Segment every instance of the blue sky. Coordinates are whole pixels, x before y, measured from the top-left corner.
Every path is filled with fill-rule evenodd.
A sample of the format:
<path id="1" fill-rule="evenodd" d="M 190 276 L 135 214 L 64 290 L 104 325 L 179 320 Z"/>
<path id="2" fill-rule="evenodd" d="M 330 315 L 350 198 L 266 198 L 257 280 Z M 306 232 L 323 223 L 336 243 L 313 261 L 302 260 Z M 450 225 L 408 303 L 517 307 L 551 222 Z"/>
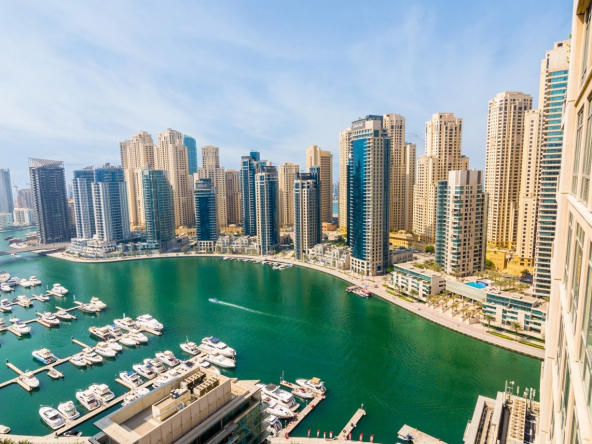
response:
<path id="1" fill-rule="evenodd" d="M 198 146 L 212 144 L 220 147 L 222 165 L 236 169 L 241 155 L 257 149 L 275 164 L 290 161 L 304 165 L 304 149 L 313 143 L 333 152 L 336 174 L 338 161 L 338 133 L 366 114 L 400 113 L 406 117 L 408 141 L 418 143 L 418 155 L 424 154 L 423 143 L 412 134 L 423 138 L 426 120 L 435 112 L 453 112 L 464 119 L 463 153 L 469 156 L 471 168 L 484 168 L 487 101 L 500 91 L 523 91 L 537 97 L 540 61 L 553 42 L 570 37 L 571 4 L 567 1 L 534 0 L 462 1 L 281 1 L 237 2 L 153 1 L 102 2 L 48 1 L 1 1 L 0 30 L 0 167 L 11 168 L 13 181 L 23 188 L 27 182 L 27 156 L 64 160 L 69 169 L 108 162 L 119 164 L 119 142 L 144 129 L 154 135 L 170 127 L 197 138 Z"/>

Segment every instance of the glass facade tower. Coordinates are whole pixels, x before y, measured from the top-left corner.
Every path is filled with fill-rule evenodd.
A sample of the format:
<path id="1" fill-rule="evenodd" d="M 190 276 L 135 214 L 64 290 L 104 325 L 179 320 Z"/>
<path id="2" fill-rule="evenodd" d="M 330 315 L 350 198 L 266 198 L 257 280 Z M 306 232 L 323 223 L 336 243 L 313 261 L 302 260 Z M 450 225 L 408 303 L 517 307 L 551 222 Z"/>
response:
<path id="1" fill-rule="evenodd" d="M 142 181 L 144 206 L 146 221 L 146 233 L 148 242 L 157 242 L 162 250 L 166 250 L 170 248 L 174 242 L 175 236 L 175 219 L 172 187 L 168 181 L 167 176 L 167 172 L 163 170 L 142 170 Z"/>
<path id="2" fill-rule="evenodd" d="M 243 223 L 243 235 L 257 235 L 256 209 L 255 192 L 255 175 L 257 171 L 257 167 L 260 160 L 260 153 L 256 151 L 252 151 L 249 156 L 243 156 L 241 159 L 240 180 L 241 196 L 242 203 L 241 212 L 241 216 Z"/>
<path id="3" fill-rule="evenodd" d="M 216 201 L 216 191 L 211 179 L 203 179 L 196 181 L 194 193 L 195 205 L 196 233 L 196 237 L 197 241 L 216 241 L 218 237 L 217 208 Z"/>
<path id="4" fill-rule="evenodd" d="M 187 149 L 188 173 L 190 176 L 198 172 L 198 160 L 196 140 L 189 136 L 183 134 L 183 144 Z"/>

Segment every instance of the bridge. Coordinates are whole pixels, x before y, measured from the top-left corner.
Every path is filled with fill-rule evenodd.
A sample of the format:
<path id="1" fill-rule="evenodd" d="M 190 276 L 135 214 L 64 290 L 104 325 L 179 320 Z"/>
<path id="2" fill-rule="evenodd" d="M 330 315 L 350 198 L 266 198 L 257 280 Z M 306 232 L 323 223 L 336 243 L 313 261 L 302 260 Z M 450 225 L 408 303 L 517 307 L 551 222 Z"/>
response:
<path id="1" fill-rule="evenodd" d="M 41 254 L 49 253 L 65 249 L 69 244 L 68 242 L 64 243 L 58 243 L 38 245 L 20 248 L 10 248 L 6 250 L 0 251 L 0 256 L 5 255 L 10 255 L 14 254 L 17 255 L 20 253 L 29 252 Z"/>

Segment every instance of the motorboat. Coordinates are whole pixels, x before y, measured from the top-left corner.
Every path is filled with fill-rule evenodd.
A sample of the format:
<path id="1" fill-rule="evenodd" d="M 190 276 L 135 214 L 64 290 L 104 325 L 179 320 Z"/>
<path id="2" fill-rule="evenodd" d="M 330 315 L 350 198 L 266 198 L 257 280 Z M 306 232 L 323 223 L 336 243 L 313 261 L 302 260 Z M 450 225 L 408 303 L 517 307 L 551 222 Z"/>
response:
<path id="1" fill-rule="evenodd" d="M 128 317 L 125 317 L 120 319 L 116 319 L 113 321 L 115 325 L 122 329 L 127 330 L 135 330 L 139 329 L 139 325 L 135 323 L 132 318 Z"/>
<path id="2" fill-rule="evenodd" d="M 95 327 L 93 326 L 88 329 L 91 334 L 92 335 L 104 341 L 110 339 L 114 338 L 114 337 L 110 332 L 108 328 L 109 327 Z"/>
<path id="3" fill-rule="evenodd" d="M 72 429 L 63 433 L 61 436 L 66 437 L 78 437 L 82 436 L 82 432 L 76 429 Z"/>
<path id="4" fill-rule="evenodd" d="M 32 372 L 28 371 L 25 372 L 18 378 L 28 386 L 32 388 L 36 388 L 39 387 L 39 381 Z"/>
<path id="5" fill-rule="evenodd" d="M 91 297 L 89 304 L 94 306 L 100 309 L 101 310 L 105 309 L 108 306 L 98 298 L 96 297 Z"/>
<path id="6" fill-rule="evenodd" d="M 109 388 L 106 384 L 94 384 L 89 387 L 89 390 L 93 392 L 95 396 L 99 398 L 104 405 L 116 397 L 114 394 Z"/>
<path id="7" fill-rule="evenodd" d="M 297 405 L 293 395 L 287 392 L 276 385 L 271 383 L 266 385 L 264 384 L 255 384 L 260 388 L 263 395 L 281 403 L 289 408 L 292 408 Z"/>
<path id="8" fill-rule="evenodd" d="M 180 344 L 181 349 L 185 352 L 192 355 L 196 355 L 200 353 L 200 351 L 197 345 L 193 342 L 186 341 L 186 342 Z"/>
<path id="9" fill-rule="evenodd" d="M 302 387 L 310 389 L 314 392 L 317 392 L 322 394 L 326 392 L 326 389 L 323 382 L 318 378 L 313 377 L 312 379 L 303 379 L 305 378 L 298 379 L 294 382 Z"/>
<path id="10" fill-rule="evenodd" d="M 212 364 L 225 368 L 234 368 L 236 365 L 235 360 L 224 356 L 218 353 L 208 353 L 204 359 Z"/>
<path id="11" fill-rule="evenodd" d="M 94 364 L 95 363 L 99 363 L 103 361 L 102 357 L 95 352 L 92 348 L 88 347 L 85 347 L 82 352 L 82 356 L 85 360 L 89 361 Z"/>
<path id="12" fill-rule="evenodd" d="M 296 396 L 303 399 L 313 399 L 314 397 L 314 393 L 309 389 L 302 387 L 298 387 L 293 389 L 291 393 Z"/>
<path id="13" fill-rule="evenodd" d="M 110 347 L 106 342 L 99 342 L 95 347 L 95 351 L 100 355 L 106 357 L 115 357 L 117 353 L 117 352 Z"/>
<path id="14" fill-rule="evenodd" d="M 216 338 L 212 336 L 208 337 L 202 339 L 202 345 L 206 347 L 208 352 L 212 352 L 214 351 L 224 356 L 231 357 L 235 356 L 236 354 L 235 350 L 229 347 L 223 342 Z"/>
<path id="15" fill-rule="evenodd" d="M 48 426 L 54 430 L 57 430 L 65 425 L 65 420 L 63 416 L 57 410 L 52 407 L 41 407 L 39 410 L 39 414 L 41 418 Z"/>
<path id="16" fill-rule="evenodd" d="M 21 334 L 30 334 L 31 328 L 26 324 L 22 321 L 18 320 L 20 319 L 11 318 L 11 322 L 13 322 L 11 327 Z M 12 321 L 12 319 L 16 320 Z"/>
<path id="17" fill-rule="evenodd" d="M 70 357 L 69 360 L 73 365 L 80 367 L 85 367 L 88 365 L 87 360 L 84 359 L 81 354 L 77 354 Z"/>
<path id="18" fill-rule="evenodd" d="M 81 311 L 85 313 L 94 314 L 100 311 L 99 309 L 89 304 L 79 304 L 77 308 Z"/>
<path id="19" fill-rule="evenodd" d="M 40 349 L 32 352 L 32 356 L 38 361 L 39 361 L 45 365 L 47 365 L 57 361 L 57 359 L 48 349 L 44 348 Z"/>
<path id="20" fill-rule="evenodd" d="M 56 293 L 57 294 L 64 295 L 68 293 L 68 290 L 60 284 L 58 283 L 54 283 L 56 284 L 53 284 L 52 292 Z"/>
<path id="21" fill-rule="evenodd" d="M 9 285 L 7 283 L 3 283 L 1 284 L 0 285 L 0 290 L 4 292 L 12 292 L 13 290 L 13 288 Z"/>
<path id="22" fill-rule="evenodd" d="M 80 413 L 78 411 L 73 401 L 69 400 L 70 401 L 63 402 L 58 405 L 58 410 L 67 420 L 71 421 L 76 419 L 80 417 Z"/>
<path id="23" fill-rule="evenodd" d="M 134 391 L 127 394 L 124 398 L 122 405 L 123 406 L 127 405 L 136 400 L 142 397 L 150 392 L 149 389 L 145 388 L 138 388 L 138 389 Z"/>
<path id="24" fill-rule="evenodd" d="M 152 384 L 152 388 L 157 388 L 165 384 L 173 379 L 170 375 L 166 374 L 163 374 L 156 378 Z"/>
<path id="25" fill-rule="evenodd" d="M 81 390 L 76 393 L 76 397 L 79 402 L 86 410 L 91 411 L 95 410 L 101 406 L 101 402 L 95 395 L 91 390 L 88 389 L 83 391 Z"/>
<path id="26" fill-rule="evenodd" d="M 153 330 L 160 331 L 163 329 L 163 325 L 150 315 L 146 314 L 147 315 L 142 315 L 137 317 L 136 320 L 137 324 L 141 326 L 141 327 L 145 327 Z"/>
<path id="27" fill-rule="evenodd" d="M 272 399 L 268 397 L 263 397 L 263 401 L 268 405 L 266 411 L 272 415 L 274 415 L 282 419 L 295 417 L 295 413 L 285 406 Z"/>
<path id="28" fill-rule="evenodd" d="M 42 302 L 48 302 L 50 300 L 49 296 L 41 294 L 37 295 L 32 295 L 38 300 Z"/>
<path id="29" fill-rule="evenodd" d="M 24 288 L 29 288 L 31 287 L 31 283 L 27 280 L 25 279 L 21 279 L 19 282 L 19 286 L 23 287 Z"/>
<path id="30" fill-rule="evenodd" d="M 214 298 L 209 298 L 208 300 L 210 301 L 208 302 L 217 303 L 220 301 L 218 299 Z"/>
<path id="31" fill-rule="evenodd" d="M 11 312 L 12 310 L 12 308 L 8 299 L 3 299 L 1 300 L 0 301 L 0 309 L 3 311 L 7 312 Z"/>
<path id="32" fill-rule="evenodd" d="M 45 312 L 40 315 L 40 320 L 47 324 L 51 326 L 56 326 L 60 324 L 59 320 L 53 313 L 49 312 Z"/>
<path id="33" fill-rule="evenodd" d="M 148 339 L 146 335 L 144 335 L 141 331 L 137 330 L 130 330 L 128 334 L 129 337 L 139 343 L 147 343 Z"/>
<path id="34" fill-rule="evenodd" d="M 27 296 L 23 295 L 19 295 L 21 296 L 17 296 L 17 304 L 22 306 L 24 307 L 28 307 L 32 305 L 32 303 L 30 299 Z"/>
<path id="35" fill-rule="evenodd" d="M 143 377 L 147 378 L 148 379 L 152 379 L 156 378 L 157 374 L 157 373 L 154 368 L 150 365 L 138 364 L 136 364 L 132 366 L 133 370 Z"/>
<path id="36" fill-rule="evenodd" d="M 166 369 L 162 362 L 157 358 L 147 358 L 143 360 L 144 365 L 150 365 L 156 372 L 161 373 L 165 373 Z"/>
<path id="37" fill-rule="evenodd" d="M 200 367 L 207 370 L 215 373 L 220 374 L 220 370 L 213 366 L 207 361 L 204 361 L 200 363 Z"/>
<path id="38" fill-rule="evenodd" d="M 63 377 L 63 374 L 58 371 L 54 368 L 52 368 L 48 371 L 47 375 L 53 379 L 59 379 Z"/>
<path id="39" fill-rule="evenodd" d="M 142 386 L 143 382 L 139 375 L 133 371 L 123 371 L 125 372 L 120 372 L 119 377 L 125 382 L 126 382 L 131 385 L 137 387 Z"/>
<path id="40" fill-rule="evenodd" d="M 173 352 L 166 350 L 168 351 L 160 352 L 156 353 L 156 357 L 162 362 L 172 367 L 176 366 L 181 363 L 180 362 L 175 356 Z"/>
<path id="41" fill-rule="evenodd" d="M 110 348 L 116 352 L 121 352 L 122 350 L 122 346 L 114 339 L 109 339 L 106 341 Z"/>
<path id="42" fill-rule="evenodd" d="M 5 283 L 9 286 L 11 287 L 15 287 L 19 283 L 20 279 L 16 277 L 11 277 L 13 278 L 8 279 Z"/>
<path id="43" fill-rule="evenodd" d="M 118 340 L 121 344 L 123 344 L 127 346 L 136 346 L 138 343 L 126 333 L 127 334 L 122 335 Z"/>
<path id="44" fill-rule="evenodd" d="M 123 335 L 121 329 L 114 324 L 111 324 L 107 326 L 106 327 L 111 335 L 116 338 L 117 338 Z"/>
<path id="45" fill-rule="evenodd" d="M 280 422 L 278 417 L 272 414 L 271 414 L 265 418 L 264 423 L 266 426 L 266 430 L 270 432 L 271 435 L 276 436 L 280 431 L 283 428 L 281 422 Z"/>
<path id="46" fill-rule="evenodd" d="M 0 425 L 0 434 L 9 434 L 11 430 L 9 427 L 2 425 Z"/>
<path id="47" fill-rule="evenodd" d="M 31 285 L 32 286 L 36 286 L 41 284 L 42 282 L 35 276 L 31 276 L 28 281 Z"/>
<path id="48" fill-rule="evenodd" d="M 193 361 L 189 360 L 184 360 L 186 361 L 181 361 L 182 366 L 178 367 L 180 371 L 184 371 L 182 372 L 188 371 L 194 368 L 195 364 Z"/>
<path id="49" fill-rule="evenodd" d="M 0 329 L 6 328 L 7 326 L 5 321 L 4 318 L 0 318 Z"/>
<path id="50" fill-rule="evenodd" d="M 171 368 L 165 373 L 172 379 L 173 379 L 179 376 L 183 373 L 179 368 Z"/>
<path id="51" fill-rule="evenodd" d="M 68 312 L 64 310 L 58 310 L 55 314 L 55 315 L 58 319 L 65 320 L 73 320 L 77 319 L 75 315 L 73 315 Z"/>

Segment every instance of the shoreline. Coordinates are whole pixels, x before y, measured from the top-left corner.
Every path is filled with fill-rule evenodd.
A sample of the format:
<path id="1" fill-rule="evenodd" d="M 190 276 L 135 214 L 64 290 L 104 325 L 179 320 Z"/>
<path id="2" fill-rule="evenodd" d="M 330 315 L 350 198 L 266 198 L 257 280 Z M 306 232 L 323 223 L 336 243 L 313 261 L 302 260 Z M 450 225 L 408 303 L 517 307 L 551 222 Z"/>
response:
<path id="1" fill-rule="evenodd" d="M 148 256 L 125 257 L 109 259 L 82 259 L 66 256 L 60 252 L 47 254 L 48 257 L 79 263 L 106 263 L 139 260 L 186 257 L 207 257 L 220 258 L 227 257 L 266 260 L 298 266 L 318 271 L 338 278 L 348 283 L 360 286 L 366 284 L 374 296 L 404 309 L 433 323 L 477 340 L 540 360 L 544 359 L 544 350 L 521 344 L 516 341 L 511 342 L 502 338 L 487 333 L 481 323 L 471 325 L 463 323 L 446 315 L 442 315 L 423 304 L 416 302 L 409 302 L 388 293 L 382 285 L 383 281 L 381 277 L 362 279 L 351 275 L 345 272 L 299 261 L 292 258 L 288 259 L 284 258 L 280 259 L 274 257 L 243 255 L 210 253 L 206 254 L 182 253 L 182 252 L 155 254 Z M 377 286 L 372 288 L 370 284 Z"/>

